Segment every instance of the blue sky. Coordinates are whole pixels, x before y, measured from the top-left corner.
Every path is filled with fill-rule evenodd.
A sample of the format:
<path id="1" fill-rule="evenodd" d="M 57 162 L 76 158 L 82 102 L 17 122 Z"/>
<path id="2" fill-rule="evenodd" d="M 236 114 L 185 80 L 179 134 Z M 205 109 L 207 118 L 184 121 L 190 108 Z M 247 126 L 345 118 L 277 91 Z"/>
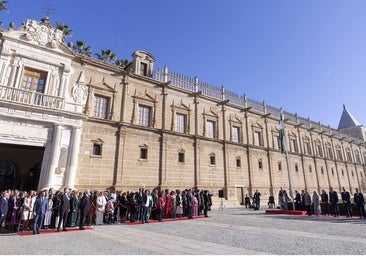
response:
<path id="1" fill-rule="evenodd" d="M 12 20 L 18 27 L 27 19 L 42 19 L 45 15 L 45 5 L 52 6 L 54 10 L 49 15 L 53 24 L 57 22 L 68 24 L 73 31 L 73 36 L 65 41 L 81 40 L 91 47 L 93 53 L 99 53 L 101 49 L 111 49 L 119 59 L 131 59 L 131 54 L 136 50 L 146 50 L 156 57 L 156 68 L 166 65 L 171 71 L 191 77 L 197 76 L 201 81 L 219 87 L 223 85 L 227 90 L 246 95 L 250 98 L 278 108 L 282 107 L 287 111 L 337 129 L 344 104 L 361 124 L 366 125 L 365 107 L 366 75 L 366 1 L 310 0 L 303 1 L 291 0 L 233 0 L 229 1 L 217 0 L 187 0 L 183 1 L 161 0 L 112 0 L 100 1 L 79 0 L 75 1 L 67 0 L 34 0 L 30 1 L 8 0 L 9 12 L 0 12 L 0 18 L 5 29 Z"/>

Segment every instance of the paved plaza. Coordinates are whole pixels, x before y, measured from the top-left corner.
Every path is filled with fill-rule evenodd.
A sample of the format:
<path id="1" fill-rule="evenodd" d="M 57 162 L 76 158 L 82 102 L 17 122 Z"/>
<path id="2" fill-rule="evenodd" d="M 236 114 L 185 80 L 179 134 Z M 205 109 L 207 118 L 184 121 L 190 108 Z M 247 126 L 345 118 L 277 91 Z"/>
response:
<path id="1" fill-rule="evenodd" d="M 65 255 L 69 254 L 88 255 L 104 254 L 135 255 L 151 254 L 158 255 L 184 254 L 193 255 L 228 255 L 282 254 L 351 255 L 366 255 L 366 220 L 357 218 L 280 215 L 269 215 L 264 213 L 265 208 L 258 211 L 237 207 L 220 209 L 216 208 L 209 212 L 210 217 L 190 220 L 133 225 L 120 224 L 96 226 L 91 230 L 23 236 L 13 234 L 0 236 L 0 254 L 12 255 L 17 254 L 42 254 L 47 255 L 54 254 Z"/>

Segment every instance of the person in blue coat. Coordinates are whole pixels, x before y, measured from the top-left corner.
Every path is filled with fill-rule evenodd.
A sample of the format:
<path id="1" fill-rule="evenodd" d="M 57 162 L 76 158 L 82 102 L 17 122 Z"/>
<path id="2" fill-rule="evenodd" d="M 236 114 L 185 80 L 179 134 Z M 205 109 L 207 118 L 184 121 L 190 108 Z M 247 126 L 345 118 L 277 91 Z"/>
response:
<path id="1" fill-rule="evenodd" d="M 45 214 L 47 212 L 48 208 L 48 199 L 46 196 L 46 191 L 44 190 L 40 192 L 39 192 L 38 196 L 35 201 L 33 209 L 34 221 L 33 230 L 33 234 L 40 234 L 40 229 L 41 229 Z"/>
<path id="2" fill-rule="evenodd" d="M 8 211 L 8 193 L 9 192 L 5 191 L 1 193 L 0 202 L 0 232 L 3 233 L 4 233 L 4 230 L 2 230 L 2 226 L 4 221 L 5 221 Z"/>

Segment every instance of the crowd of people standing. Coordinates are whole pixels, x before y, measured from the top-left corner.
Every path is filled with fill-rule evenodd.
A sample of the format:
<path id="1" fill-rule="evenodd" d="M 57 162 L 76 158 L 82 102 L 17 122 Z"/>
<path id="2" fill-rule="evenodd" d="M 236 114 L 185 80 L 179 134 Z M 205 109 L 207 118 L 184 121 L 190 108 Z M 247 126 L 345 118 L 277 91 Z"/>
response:
<path id="1" fill-rule="evenodd" d="M 38 192 L 32 191 L 27 192 L 15 190 L 6 190 L 1 192 L 0 203 L 0 232 L 12 232 L 33 231 L 33 234 L 39 234 L 42 229 L 54 229 L 58 232 L 63 231 L 67 231 L 67 227 L 78 227 L 82 230 L 85 229 L 85 225 L 97 225 L 117 223 L 134 222 L 149 223 L 149 220 L 154 219 L 161 221 L 165 218 L 177 218 L 188 217 L 189 220 L 197 216 L 201 215 L 208 217 L 208 212 L 211 208 L 212 202 L 211 198 L 212 194 L 207 190 L 200 190 L 196 187 L 182 190 L 171 190 L 167 189 L 160 191 L 157 188 L 152 190 L 141 188 L 137 191 L 125 191 L 127 192 L 109 190 L 101 191 L 93 191 L 87 190 L 82 193 L 68 188 L 61 190 L 55 191 L 51 189 Z"/>
<path id="2" fill-rule="evenodd" d="M 332 215 L 336 217 L 340 216 L 339 204 L 343 204 L 344 209 L 346 217 L 352 217 L 353 215 L 351 195 L 349 191 L 348 191 L 343 187 L 340 193 L 341 197 L 339 198 L 337 191 L 335 191 L 331 186 L 328 193 L 324 190 L 319 194 L 314 190 L 311 196 L 307 191 L 303 190 L 302 189 L 301 193 L 295 189 L 294 202 L 295 210 L 301 210 L 306 211 L 308 215 L 313 215 L 313 214 L 317 216 L 324 215 L 328 216 Z M 353 196 L 353 200 L 357 210 L 359 218 L 366 218 L 365 209 L 365 202 L 363 194 L 356 188 Z M 290 199 L 287 194 L 286 190 L 281 188 L 278 195 L 278 203 L 279 207 L 283 210 L 287 210 Z"/>

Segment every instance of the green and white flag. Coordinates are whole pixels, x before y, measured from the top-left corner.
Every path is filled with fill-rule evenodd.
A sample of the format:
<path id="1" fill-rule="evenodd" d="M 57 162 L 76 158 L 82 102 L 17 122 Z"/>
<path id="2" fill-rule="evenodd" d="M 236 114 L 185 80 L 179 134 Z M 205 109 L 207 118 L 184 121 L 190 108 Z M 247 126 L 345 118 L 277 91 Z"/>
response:
<path id="1" fill-rule="evenodd" d="M 280 116 L 280 121 L 279 126 L 280 124 L 279 135 L 281 149 L 281 152 L 284 153 L 286 152 L 286 142 L 284 126 L 284 120 L 282 110 Z"/>

